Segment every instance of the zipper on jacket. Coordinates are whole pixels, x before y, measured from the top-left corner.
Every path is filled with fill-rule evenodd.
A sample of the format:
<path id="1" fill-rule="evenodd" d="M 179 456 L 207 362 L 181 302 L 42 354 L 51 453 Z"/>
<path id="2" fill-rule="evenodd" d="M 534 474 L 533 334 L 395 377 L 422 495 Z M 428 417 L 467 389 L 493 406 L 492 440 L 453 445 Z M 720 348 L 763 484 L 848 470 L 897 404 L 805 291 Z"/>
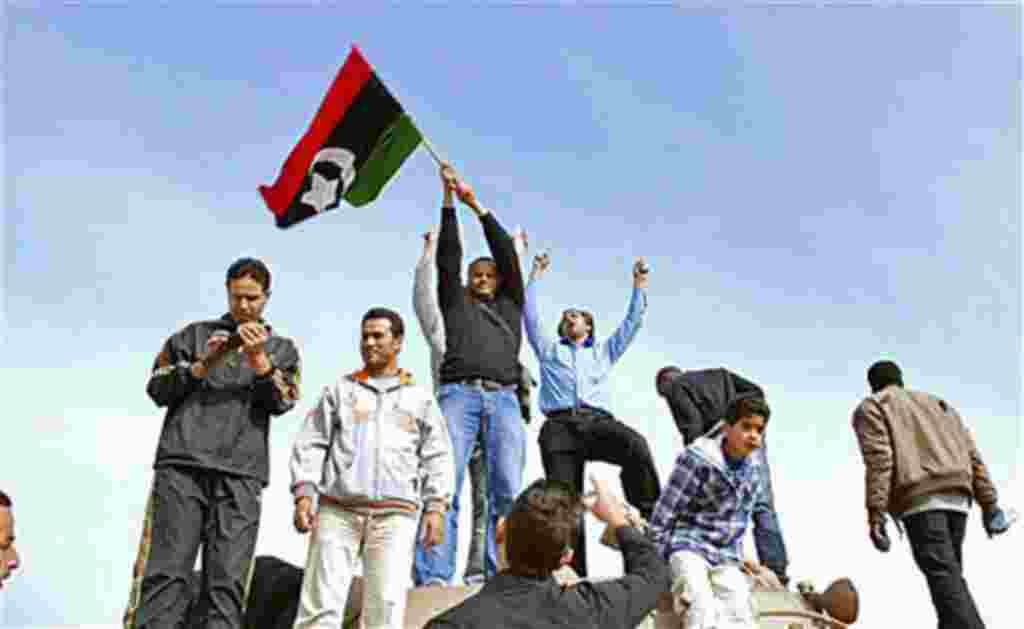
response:
<path id="1" fill-rule="evenodd" d="M 374 433 L 375 437 L 374 450 L 375 454 L 373 464 L 374 476 L 372 500 L 380 500 L 380 475 L 379 471 L 380 455 L 380 419 L 383 411 L 384 397 L 384 393 L 375 388 L 375 394 L 377 398 L 377 407 L 374 418 Z"/>

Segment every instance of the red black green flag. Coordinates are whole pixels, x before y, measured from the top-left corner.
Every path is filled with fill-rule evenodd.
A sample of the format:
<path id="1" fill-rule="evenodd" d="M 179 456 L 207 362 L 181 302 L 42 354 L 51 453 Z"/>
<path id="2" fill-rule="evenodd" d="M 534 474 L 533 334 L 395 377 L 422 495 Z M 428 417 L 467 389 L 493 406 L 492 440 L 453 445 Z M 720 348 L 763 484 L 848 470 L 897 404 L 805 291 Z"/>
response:
<path id="1" fill-rule="evenodd" d="M 357 48 L 353 46 L 352 50 L 328 91 L 309 128 L 288 156 L 273 186 L 260 186 L 259 190 L 268 208 L 274 213 L 277 227 L 285 228 L 310 217 L 337 207 L 342 198 L 357 208 L 373 201 L 407 158 L 421 142 L 421 135 L 401 106 L 382 83 Z"/>

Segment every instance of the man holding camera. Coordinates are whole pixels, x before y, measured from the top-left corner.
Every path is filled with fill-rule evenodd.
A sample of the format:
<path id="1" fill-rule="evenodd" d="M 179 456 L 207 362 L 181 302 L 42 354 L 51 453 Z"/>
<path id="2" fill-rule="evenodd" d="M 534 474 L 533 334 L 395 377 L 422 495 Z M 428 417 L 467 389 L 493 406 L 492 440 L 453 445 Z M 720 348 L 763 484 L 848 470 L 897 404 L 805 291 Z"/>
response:
<path id="1" fill-rule="evenodd" d="M 128 625 L 136 627 L 176 627 L 184 622 L 190 598 L 186 591 L 200 545 L 203 549 L 203 578 L 194 618 L 198 627 L 241 628 L 252 559 L 259 526 L 262 490 L 269 480 L 268 445 L 270 418 L 291 411 L 299 396 L 300 358 L 292 340 L 276 335 L 261 317 L 270 294 L 271 275 L 263 261 L 243 257 L 228 268 L 226 282 L 229 312 L 218 319 L 191 323 L 168 339 L 155 360 L 146 391 L 157 406 L 167 408 L 156 456 L 154 480 L 146 516 L 152 538 L 139 563 L 142 579 L 129 604 Z"/>

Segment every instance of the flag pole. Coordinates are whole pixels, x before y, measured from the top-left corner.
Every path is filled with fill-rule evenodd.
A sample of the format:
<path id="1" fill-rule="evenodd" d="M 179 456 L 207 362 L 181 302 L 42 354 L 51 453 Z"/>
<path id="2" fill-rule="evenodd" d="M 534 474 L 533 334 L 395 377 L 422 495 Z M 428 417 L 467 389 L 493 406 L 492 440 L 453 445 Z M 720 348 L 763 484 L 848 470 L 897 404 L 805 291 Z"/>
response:
<path id="1" fill-rule="evenodd" d="M 439 167 L 443 164 L 443 160 L 439 156 L 436 150 L 432 144 L 426 136 L 421 133 L 420 134 L 424 146 Z"/>

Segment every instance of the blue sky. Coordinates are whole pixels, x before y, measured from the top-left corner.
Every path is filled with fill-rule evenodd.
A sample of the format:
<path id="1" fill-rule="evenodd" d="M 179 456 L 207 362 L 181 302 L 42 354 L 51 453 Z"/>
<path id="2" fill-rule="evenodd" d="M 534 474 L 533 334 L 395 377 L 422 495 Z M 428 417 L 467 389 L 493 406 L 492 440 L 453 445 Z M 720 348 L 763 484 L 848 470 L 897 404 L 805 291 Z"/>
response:
<path id="1" fill-rule="evenodd" d="M 239 255 L 260 255 L 275 271 L 268 318 L 303 349 L 304 391 L 300 407 L 272 427 L 272 471 L 258 549 L 301 564 L 305 540 L 291 531 L 286 459 L 292 436 L 323 385 L 358 364 L 357 321 L 370 305 L 395 305 L 412 324 L 411 281 L 422 232 L 437 223 L 440 197 L 435 165 L 418 150 L 375 204 L 358 210 L 345 207 L 283 232 L 276 229 L 255 187 L 271 183 L 354 42 L 434 143 L 460 169 L 508 229 L 520 224 L 554 259 L 539 305 L 553 325 L 562 306 L 587 305 L 605 332 L 619 322 L 628 299 L 630 259 L 644 254 L 653 268 L 648 320 L 614 377 L 614 412 L 648 437 L 665 479 L 681 440 L 651 384 L 659 366 L 728 366 L 764 384 L 775 411 L 769 435 L 780 511 L 795 576 L 826 582 L 847 574 L 862 588 L 864 628 L 886 627 L 889 607 L 905 621 L 931 619 L 930 601 L 904 541 L 885 557 L 872 551 L 864 531 L 862 468 L 848 416 L 865 391 L 864 369 L 881 356 L 902 363 L 908 384 L 945 395 L 967 417 L 1007 502 L 1021 502 L 1021 17 L 1019 7 L 893 6 L 700 8 L 413 4 L 374 10 L 332 6 L 188 5 L 7 8 L 3 368 L 7 395 L 0 482 L 15 499 L 24 570 L 0 596 L 0 625 L 114 624 L 123 611 L 161 417 L 144 393 L 149 364 L 164 338 L 186 322 L 224 312 L 223 271 Z M 1010 586 L 996 577 L 1004 556 L 1021 550 L 1020 532 L 989 543 L 974 513 L 966 542 L 967 577 L 989 627 L 1008 627 Z M 403 364 L 427 377 L 427 345 L 414 333 L 406 343 Z M 486 246 L 470 212 L 462 213 L 468 260 Z M 614 552 L 592 552 L 601 575 L 622 569 Z M 532 444 L 525 478 L 541 476 L 539 451 Z M 616 469 L 596 464 L 599 475 L 615 480 Z"/>

